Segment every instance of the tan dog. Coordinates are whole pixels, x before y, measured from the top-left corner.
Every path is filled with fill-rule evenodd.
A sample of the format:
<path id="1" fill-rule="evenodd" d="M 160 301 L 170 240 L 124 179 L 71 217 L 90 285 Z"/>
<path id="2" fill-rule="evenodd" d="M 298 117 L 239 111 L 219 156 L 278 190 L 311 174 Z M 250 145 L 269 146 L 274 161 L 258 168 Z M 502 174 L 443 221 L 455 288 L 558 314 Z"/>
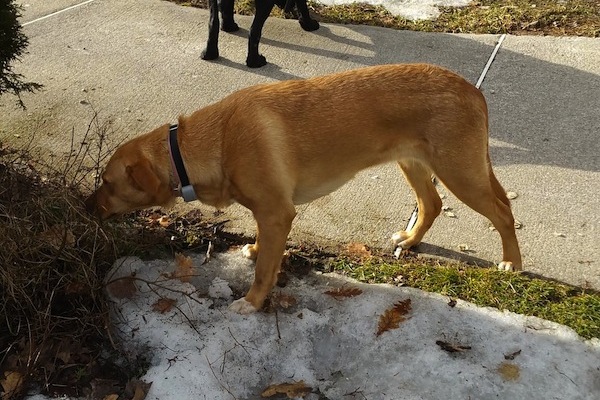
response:
<path id="1" fill-rule="evenodd" d="M 255 86 L 241 90 L 214 104 L 179 119 L 178 140 L 184 164 L 198 199 L 217 208 L 238 202 L 252 211 L 258 226 L 256 244 L 244 247 L 244 255 L 256 260 L 255 280 L 245 297 L 236 301 L 229 307 L 238 313 L 249 313 L 260 309 L 266 297 L 275 284 L 288 234 L 295 215 L 295 205 L 309 202 L 336 190 L 361 170 L 374 165 L 396 160 L 416 194 L 418 205 L 418 221 L 409 232 L 401 231 L 393 235 L 393 242 L 404 249 L 418 244 L 441 211 L 441 200 L 431 180 L 432 173 L 464 203 L 490 220 L 501 236 L 503 249 L 503 260 L 498 267 L 509 270 L 521 268 L 521 258 L 509 200 L 493 173 L 488 152 L 488 119 L 486 102 L 480 91 L 458 75 L 436 66 L 421 64 L 370 67 L 304 80 L 295 80 Z M 102 218 L 156 205 L 170 206 L 175 200 L 179 183 L 174 173 L 167 143 L 170 126 L 166 125 L 122 145 L 110 159 L 102 176 L 103 184 L 87 201 L 87 206 Z"/>

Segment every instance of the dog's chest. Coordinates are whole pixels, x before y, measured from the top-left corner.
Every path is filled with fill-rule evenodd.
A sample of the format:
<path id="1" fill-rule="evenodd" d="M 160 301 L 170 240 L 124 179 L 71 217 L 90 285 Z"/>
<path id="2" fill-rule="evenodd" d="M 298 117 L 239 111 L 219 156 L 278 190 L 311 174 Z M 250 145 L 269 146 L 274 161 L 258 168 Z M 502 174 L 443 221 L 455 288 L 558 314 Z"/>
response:
<path id="1" fill-rule="evenodd" d="M 296 205 L 304 204 L 312 201 L 329 194 L 338 189 L 351 179 L 354 177 L 352 175 L 341 177 L 336 177 L 336 179 L 328 179 L 324 181 L 319 181 L 314 177 L 306 182 L 300 183 L 297 185 L 293 195 L 293 203 Z"/>

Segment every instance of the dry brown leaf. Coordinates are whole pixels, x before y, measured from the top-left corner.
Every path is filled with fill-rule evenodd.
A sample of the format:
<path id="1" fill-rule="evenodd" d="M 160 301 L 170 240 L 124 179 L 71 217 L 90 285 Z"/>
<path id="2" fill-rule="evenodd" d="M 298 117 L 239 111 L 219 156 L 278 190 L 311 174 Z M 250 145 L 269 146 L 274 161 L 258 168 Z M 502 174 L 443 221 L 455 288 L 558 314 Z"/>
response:
<path id="1" fill-rule="evenodd" d="M 472 346 L 467 346 L 455 343 L 452 343 L 444 341 L 439 340 L 435 343 L 443 350 L 447 352 L 452 353 L 462 352 L 466 350 L 470 350 Z"/>
<path id="2" fill-rule="evenodd" d="M 75 244 L 75 237 L 71 230 L 66 228 L 64 225 L 59 224 L 51 227 L 47 230 L 39 234 L 39 238 L 54 248 L 59 250 L 63 245 L 64 241 L 64 246 L 73 247 Z"/>
<path id="3" fill-rule="evenodd" d="M 193 261 L 190 257 L 186 256 L 181 253 L 175 253 L 175 260 L 176 268 L 171 277 L 178 279 L 182 282 L 190 282 L 192 278 L 196 271 Z"/>
<path id="4" fill-rule="evenodd" d="M 500 364 L 497 370 L 498 372 L 505 381 L 514 381 L 520 379 L 520 369 L 518 365 L 512 363 L 504 362 Z"/>
<path id="5" fill-rule="evenodd" d="M 177 300 L 169 298 L 161 298 L 158 300 L 153 305 L 153 310 L 159 312 L 163 314 L 170 311 L 172 308 L 177 302 Z"/>
<path id="6" fill-rule="evenodd" d="M 312 388 L 308 387 L 302 380 L 298 382 L 288 383 L 284 383 L 271 385 L 262 392 L 261 397 L 265 398 L 274 396 L 278 394 L 285 394 L 288 398 L 292 399 L 294 398 L 303 397 L 312 392 Z"/>
<path id="7" fill-rule="evenodd" d="M 383 333 L 389 330 L 398 328 L 400 323 L 407 319 L 406 314 L 410 313 L 411 307 L 411 299 L 407 299 L 402 301 L 397 302 L 393 307 L 385 311 L 383 315 L 380 316 L 377 334 L 378 337 Z"/>
<path id="8" fill-rule="evenodd" d="M 117 395 L 119 394 L 111 394 L 106 396 L 102 399 L 105 400 L 117 400 L 119 396 Z"/>
<path id="9" fill-rule="evenodd" d="M 359 243 L 351 243 L 346 246 L 346 253 L 351 257 L 359 258 L 362 259 L 369 258 L 372 256 L 371 252 L 365 244 Z"/>
<path id="10" fill-rule="evenodd" d="M 272 300 L 272 304 L 276 307 L 284 309 L 287 309 L 296 305 L 298 300 L 294 297 L 290 295 L 282 293 L 277 293 L 273 295 Z"/>
<path id="11" fill-rule="evenodd" d="M 131 298 L 135 295 L 137 291 L 137 287 L 135 283 L 134 275 L 133 275 L 115 279 L 106 285 L 106 288 L 109 294 L 116 298 L 120 299 Z"/>
<path id="12" fill-rule="evenodd" d="M 339 287 L 325 292 L 325 295 L 326 294 L 335 298 L 338 299 L 353 297 L 357 296 L 363 293 L 364 292 L 360 289 L 355 287 Z"/>
<path id="13" fill-rule="evenodd" d="M 126 385 L 125 390 L 125 395 L 130 396 L 131 400 L 143 400 L 145 399 L 150 388 L 153 382 L 147 383 L 143 381 L 135 379 L 131 379 Z"/>
<path id="14" fill-rule="evenodd" d="M 4 379 L 0 379 L 0 384 L 3 388 L 4 392 L 2 396 L 2 400 L 8 400 L 18 395 L 22 391 L 23 387 L 23 376 L 21 373 L 14 371 L 4 371 Z"/>

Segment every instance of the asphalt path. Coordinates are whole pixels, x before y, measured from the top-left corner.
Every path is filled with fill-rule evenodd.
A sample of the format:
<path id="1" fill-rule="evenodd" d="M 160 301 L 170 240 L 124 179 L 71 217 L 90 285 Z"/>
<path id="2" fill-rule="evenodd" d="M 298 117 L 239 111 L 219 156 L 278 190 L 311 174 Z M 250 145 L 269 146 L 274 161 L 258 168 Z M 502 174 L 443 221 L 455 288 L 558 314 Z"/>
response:
<path id="1" fill-rule="evenodd" d="M 97 0 L 86 2 L 62 0 L 51 2 L 33 0 L 24 2 L 23 28 L 30 41 L 29 52 L 15 68 L 29 80 L 45 84 L 42 92 L 22 96 L 28 110 L 20 110 L 10 96 L 0 98 L 0 140 L 20 146 L 35 134 L 33 143 L 41 157 L 56 156 L 57 163 L 69 151 L 72 131 L 76 140 L 82 137 L 95 111 L 102 121 L 111 123 L 114 142 L 144 132 L 215 101 L 236 90 L 257 83 L 303 78 L 370 65 L 405 62 L 430 62 L 453 69 L 475 84 L 480 78 L 501 36 L 409 32 L 365 26 L 323 24 L 317 32 L 304 32 L 295 21 L 270 18 L 264 28 L 260 49 L 270 64 L 256 71 L 245 67 L 247 36 L 252 17 L 237 17 L 241 32 L 220 35 L 220 60 L 209 63 L 198 58 L 207 37 L 208 12 L 157 0 Z M 518 195 L 513 201 L 514 216 L 523 224 L 518 231 L 526 271 L 561 281 L 600 289 L 600 172 L 600 38 L 509 36 L 504 37 L 480 87 L 489 102 L 491 155 L 497 176 L 506 189 Z M 299 209 L 290 237 L 292 241 L 327 246 L 342 246 L 353 241 L 386 248 L 390 234 L 405 226 L 415 204 L 412 194 L 394 164 L 366 170 L 341 189 Z M 444 203 L 456 217 L 440 216 L 417 250 L 422 254 L 454 258 L 486 264 L 501 259 L 500 239 L 487 220 L 464 206 L 441 186 Z M 237 205 L 216 216 L 211 208 L 193 204 L 179 208 L 199 207 L 207 218 L 229 221 L 226 229 L 251 234 L 255 226 L 249 213 Z"/>

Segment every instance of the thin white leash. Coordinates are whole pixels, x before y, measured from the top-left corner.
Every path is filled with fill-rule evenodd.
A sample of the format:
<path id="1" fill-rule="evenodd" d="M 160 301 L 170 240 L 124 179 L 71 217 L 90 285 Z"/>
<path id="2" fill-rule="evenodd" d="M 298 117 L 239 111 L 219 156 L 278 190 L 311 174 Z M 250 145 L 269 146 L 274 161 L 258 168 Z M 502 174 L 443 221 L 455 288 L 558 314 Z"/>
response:
<path id="1" fill-rule="evenodd" d="M 95 1 L 96 0 L 88 0 L 74 5 L 73 5 L 52 13 L 33 20 L 22 24 L 22 26 L 26 26 L 45 19 L 73 9 Z"/>
<path id="2" fill-rule="evenodd" d="M 479 90 L 487 74 L 489 69 L 495 58 L 504 40 L 505 40 L 506 34 L 502 34 L 499 39 L 486 64 L 475 86 Z M 407 224 L 405 231 L 409 231 L 413 228 L 417 221 L 418 217 L 418 206 L 415 206 Z M 433 185 L 437 184 L 435 176 L 432 176 Z"/>

